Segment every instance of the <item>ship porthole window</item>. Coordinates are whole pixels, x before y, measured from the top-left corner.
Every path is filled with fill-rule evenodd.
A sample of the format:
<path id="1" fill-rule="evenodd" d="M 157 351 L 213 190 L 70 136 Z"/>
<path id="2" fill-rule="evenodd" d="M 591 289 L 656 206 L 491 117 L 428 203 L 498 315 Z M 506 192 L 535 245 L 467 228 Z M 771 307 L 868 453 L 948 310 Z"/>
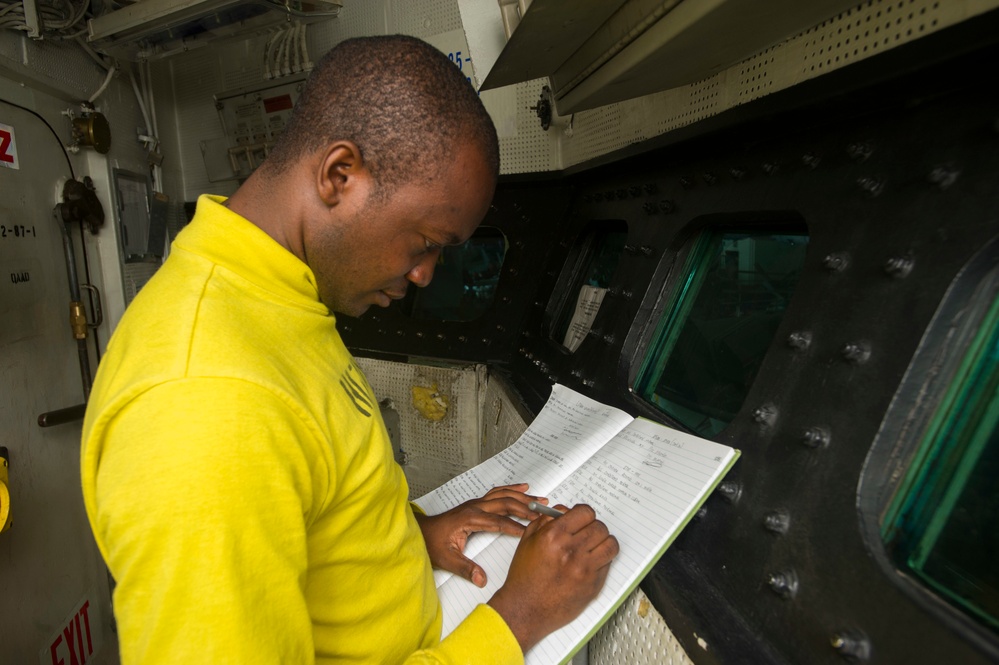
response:
<path id="1" fill-rule="evenodd" d="M 403 303 L 403 312 L 416 319 L 444 321 L 471 321 L 480 317 L 487 311 L 494 300 L 508 246 L 507 238 L 497 227 L 481 226 L 463 245 L 443 247 L 439 255 L 432 280 L 426 287 L 418 288 L 412 284 Z"/>
<path id="2" fill-rule="evenodd" d="M 627 224 L 620 220 L 599 220 L 588 223 L 572 246 L 548 309 L 548 330 L 550 338 L 574 354 L 591 331 L 605 296 L 612 284 L 627 240 L 628 232 Z"/>
<path id="3" fill-rule="evenodd" d="M 861 481 L 860 504 L 869 546 L 890 576 L 924 606 L 962 630 L 992 635 L 987 639 L 996 645 L 999 627 L 999 462 L 999 240 L 995 240 L 974 259 L 949 288 L 907 371 L 872 449 Z M 928 602 L 928 595 L 944 602 Z"/>
<path id="4" fill-rule="evenodd" d="M 683 266 L 669 281 L 661 314 L 647 346 L 634 383 L 634 392 L 642 399 L 694 433 L 709 437 L 718 433 L 738 414 L 781 322 L 801 274 L 809 239 L 805 225 L 782 219 L 771 224 L 766 222 L 703 224 L 677 254 Z"/>

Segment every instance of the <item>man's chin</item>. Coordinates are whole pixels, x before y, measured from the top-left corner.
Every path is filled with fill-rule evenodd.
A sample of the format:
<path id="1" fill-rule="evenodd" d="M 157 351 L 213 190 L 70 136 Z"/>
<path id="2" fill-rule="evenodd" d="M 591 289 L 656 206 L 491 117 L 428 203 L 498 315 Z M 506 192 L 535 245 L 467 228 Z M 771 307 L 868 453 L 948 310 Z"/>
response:
<path id="1" fill-rule="evenodd" d="M 383 308 L 389 307 L 394 299 L 382 291 L 378 291 L 364 299 L 359 298 L 351 302 L 342 302 L 327 306 L 330 310 L 336 314 L 355 318 L 359 318 L 369 311 L 372 306 L 377 306 Z"/>

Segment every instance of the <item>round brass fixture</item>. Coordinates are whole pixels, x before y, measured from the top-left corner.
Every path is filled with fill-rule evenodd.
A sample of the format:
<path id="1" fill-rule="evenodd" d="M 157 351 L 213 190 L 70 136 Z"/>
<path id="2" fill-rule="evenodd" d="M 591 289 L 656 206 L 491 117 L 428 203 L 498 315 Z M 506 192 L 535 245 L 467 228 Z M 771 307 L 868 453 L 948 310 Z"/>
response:
<path id="1" fill-rule="evenodd" d="M 105 154 L 109 151 L 111 144 L 111 132 L 107 119 L 100 112 L 93 112 L 85 116 L 73 119 L 73 136 L 79 145 L 93 147 L 99 154 Z"/>

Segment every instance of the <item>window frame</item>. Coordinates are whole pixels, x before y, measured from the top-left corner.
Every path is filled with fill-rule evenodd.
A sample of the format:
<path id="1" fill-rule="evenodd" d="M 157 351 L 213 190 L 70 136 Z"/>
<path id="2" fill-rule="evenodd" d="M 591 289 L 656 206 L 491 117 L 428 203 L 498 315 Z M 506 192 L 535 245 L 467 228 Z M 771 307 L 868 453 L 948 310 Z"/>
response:
<path id="1" fill-rule="evenodd" d="M 631 232 L 626 219 L 589 219 L 580 228 L 574 238 L 546 308 L 542 325 L 543 335 L 567 354 L 574 354 L 561 342 L 568 330 L 560 331 L 563 322 L 567 327 L 572 319 L 571 310 L 575 305 L 584 278 L 589 268 L 589 263 L 595 253 L 598 233 L 602 231 L 606 234 L 615 233 L 624 233 L 626 246 Z M 609 283 L 614 284 L 621 263 L 620 258 Z M 622 249 L 622 256 L 626 251 Z"/>
<path id="2" fill-rule="evenodd" d="M 885 576 L 911 600 L 994 659 L 999 658 L 999 635 L 952 604 L 914 574 L 897 564 L 895 554 L 884 538 L 886 525 L 897 512 L 898 502 L 912 482 L 909 470 L 921 461 L 920 444 L 941 425 L 940 412 L 948 407 L 947 400 L 960 386 L 956 385 L 975 342 L 999 298 L 999 239 L 998 235 L 983 247 L 952 280 L 920 342 L 872 444 L 858 481 L 857 496 L 858 516 L 865 546 Z"/>
<path id="3" fill-rule="evenodd" d="M 639 381 L 645 377 L 646 367 L 653 361 L 649 351 L 667 325 L 672 327 L 682 313 L 688 313 L 696 298 L 680 301 L 679 309 L 673 305 L 691 288 L 692 276 L 688 269 L 692 264 L 698 251 L 704 251 L 701 241 L 707 232 L 724 235 L 733 232 L 805 235 L 810 238 L 802 266 L 808 265 L 811 237 L 806 220 L 797 211 L 775 210 L 771 211 L 746 211 L 705 215 L 693 219 L 677 236 L 658 267 L 652 284 L 663 284 L 660 289 L 650 289 L 643 304 L 643 310 L 648 310 L 650 314 L 632 329 L 626 348 L 635 349 L 628 354 L 627 381 L 628 389 L 636 403 L 649 414 L 685 431 L 696 433 L 688 426 L 644 397 Z M 759 361 L 762 367 L 777 339 L 776 335 Z M 720 435 L 735 419 L 735 415 L 719 432 L 709 437 Z M 785 316 L 792 307 L 794 300 L 793 295 L 785 310 Z M 661 322 L 665 315 L 669 317 L 669 323 Z M 738 413 L 745 408 L 745 397 Z"/>

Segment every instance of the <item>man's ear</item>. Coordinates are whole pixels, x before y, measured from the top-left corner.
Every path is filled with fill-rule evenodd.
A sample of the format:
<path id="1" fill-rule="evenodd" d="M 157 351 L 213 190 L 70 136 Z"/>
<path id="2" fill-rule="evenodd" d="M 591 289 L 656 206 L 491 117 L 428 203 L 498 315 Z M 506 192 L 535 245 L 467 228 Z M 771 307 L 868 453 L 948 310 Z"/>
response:
<path id="1" fill-rule="evenodd" d="M 334 206 L 339 204 L 345 195 L 357 189 L 369 175 L 360 150 L 352 141 L 338 141 L 329 145 L 322 157 L 317 174 L 317 190 L 320 197 L 327 206 Z"/>

